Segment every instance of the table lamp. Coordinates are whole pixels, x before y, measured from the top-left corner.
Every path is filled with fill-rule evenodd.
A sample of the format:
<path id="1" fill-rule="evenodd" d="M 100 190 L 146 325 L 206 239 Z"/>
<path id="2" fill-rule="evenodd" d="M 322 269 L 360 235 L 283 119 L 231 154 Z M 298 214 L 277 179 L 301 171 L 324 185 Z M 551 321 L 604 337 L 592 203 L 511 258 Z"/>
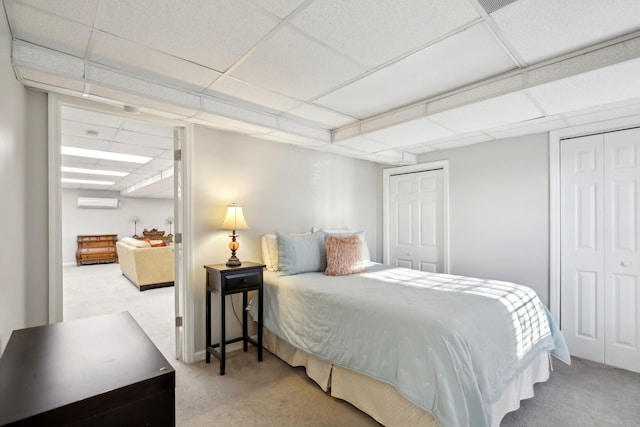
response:
<path id="1" fill-rule="evenodd" d="M 225 265 L 230 266 L 241 266 L 241 261 L 236 256 L 236 252 L 239 247 L 239 243 L 237 240 L 238 235 L 236 234 L 236 230 L 244 229 L 248 229 L 248 227 L 241 207 L 236 203 L 227 206 L 227 209 L 225 218 L 221 228 L 224 229 L 232 230 L 231 241 L 229 244 L 229 248 L 231 251 L 231 256 Z"/>

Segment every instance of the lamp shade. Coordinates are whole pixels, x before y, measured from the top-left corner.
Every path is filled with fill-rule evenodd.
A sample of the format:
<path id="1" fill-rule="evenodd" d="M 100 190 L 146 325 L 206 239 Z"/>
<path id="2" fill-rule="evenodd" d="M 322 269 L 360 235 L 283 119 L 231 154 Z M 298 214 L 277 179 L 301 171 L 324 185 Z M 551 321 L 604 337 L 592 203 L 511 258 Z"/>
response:
<path id="1" fill-rule="evenodd" d="M 221 228 L 224 229 L 235 230 L 248 229 L 248 226 L 244 217 L 242 207 L 234 203 L 234 204 L 227 206 L 226 215 Z"/>

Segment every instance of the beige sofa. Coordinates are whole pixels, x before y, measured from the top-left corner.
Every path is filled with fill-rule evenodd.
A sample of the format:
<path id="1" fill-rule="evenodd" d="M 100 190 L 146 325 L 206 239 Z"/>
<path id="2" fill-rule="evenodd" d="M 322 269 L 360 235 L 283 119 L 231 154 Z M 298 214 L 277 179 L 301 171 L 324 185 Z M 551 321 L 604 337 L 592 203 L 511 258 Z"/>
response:
<path id="1" fill-rule="evenodd" d="M 174 283 L 174 257 L 173 248 L 169 246 L 159 247 L 151 247 L 148 241 L 140 240 L 129 237 L 125 237 L 116 243 L 116 247 L 119 261 L 123 275 L 127 278 L 142 291 L 148 289 L 167 286 L 172 286 Z"/>

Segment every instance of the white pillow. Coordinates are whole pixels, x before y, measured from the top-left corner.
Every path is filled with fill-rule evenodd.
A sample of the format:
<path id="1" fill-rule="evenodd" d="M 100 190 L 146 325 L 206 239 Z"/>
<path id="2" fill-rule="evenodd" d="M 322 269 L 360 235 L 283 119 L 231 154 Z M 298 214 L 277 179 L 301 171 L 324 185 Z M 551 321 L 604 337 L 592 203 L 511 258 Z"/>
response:
<path id="1" fill-rule="evenodd" d="M 262 236 L 261 241 L 262 256 L 264 264 L 266 264 L 267 270 L 272 271 L 278 271 L 278 253 L 277 238 L 275 234 L 266 234 Z"/>

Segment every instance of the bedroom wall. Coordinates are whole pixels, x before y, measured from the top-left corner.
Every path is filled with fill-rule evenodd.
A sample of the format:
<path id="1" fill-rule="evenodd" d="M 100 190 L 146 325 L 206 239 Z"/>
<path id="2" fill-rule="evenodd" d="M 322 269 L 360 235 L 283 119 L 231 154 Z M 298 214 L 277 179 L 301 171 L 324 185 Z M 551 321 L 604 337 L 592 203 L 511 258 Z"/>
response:
<path id="1" fill-rule="evenodd" d="M 420 154 L 418 161 L 422 163 L 439 160 L 449 160 L 450 170 L 450 273 L 509 281 L 528 285 L 536 291 L 544 303 L 548 305 L 549 289 L 549 196 L 548 133 L 532 135 L 482 143 L 460 148 Z"/>
<path id="2" fill-rule="evenodd" d="M 11 332 L 15 329 L 46 323 L 48 314 L 48 271 L 47 258 L 40 259 L 43 253 L 47 254 L 47 211 L 43 208 L 47 200 L 47 181 L 46 154 L 46 106 L 47 98 L 45 94 L 26 90 L 16 79 L 11 64 L 11 37 L 6 20 L 0 17 L 0 107 L 0 192 L 2 203 L 0 214 L 3 243 L 0 247 L 0 353 L 4 351 Z M 27 244 L 27 240 L 35 237 L 37 243 Z"/>
<path id="3" fill-rule="evenodd" d="M 77 236 L 88 234 L 117 234 L 119 238 L 134 235 L 134 225 L 130 218 L 137 215 L 140 219 L 137 225 L 137 234 L 141 236 L 144 229 L 156 228 L 169 234 L 169 226 L 166 220 L 169 216 L 173 216 L 173 199 L 167 199 L 122 197 L 118 192 L 99 190 L 76 190 L 64 189 L 61 196 L 62 218 L 62 239 L 63 261 L 64 265 L 76 265 L 75 253 L 77 248 Z M 117 209 L 81 209 L 77 207 L 77 199 L 79 197 L 93 197 L 116 198 L 121 201 L 121 206 Z"/>
<path id="4" fill-rule="evenodd" d="M 226 262 L 230 254 L 228 249 L 229 231 L 219 229 L 228 203 L 237 202 L 241 205 L 250 229 L 239 231 L 240 248 L 237 254 L 240 260 L 261 262 L 260 237 L 264 233 L 309 231 L 311 227 L 342 228 L 365 231 L 373 260 L 378 259 L 381 222 L 380 208 L 381 188 L 380 167 L 374 163 L 342 157 L 326 153 L 219 131 L 195 125 L 193 155 L 192 183 L 194 201 L 193 208 L 195 232 L 192 274 L 195 289 L 196 353 L 204 350 L 204 319 L 205 271 L 202 265 Z M 240 335 L 241 330 L 231 311 L 228 298 L 228 336 Z M 218 321 L 213 322 L 213 341 L 219 336 Z M 212 318 L 217 320 L 218 312 L 214 298 Z M 237 294 L 234 299 L 236 308 L 241 307 L 241 298 Z"/>

